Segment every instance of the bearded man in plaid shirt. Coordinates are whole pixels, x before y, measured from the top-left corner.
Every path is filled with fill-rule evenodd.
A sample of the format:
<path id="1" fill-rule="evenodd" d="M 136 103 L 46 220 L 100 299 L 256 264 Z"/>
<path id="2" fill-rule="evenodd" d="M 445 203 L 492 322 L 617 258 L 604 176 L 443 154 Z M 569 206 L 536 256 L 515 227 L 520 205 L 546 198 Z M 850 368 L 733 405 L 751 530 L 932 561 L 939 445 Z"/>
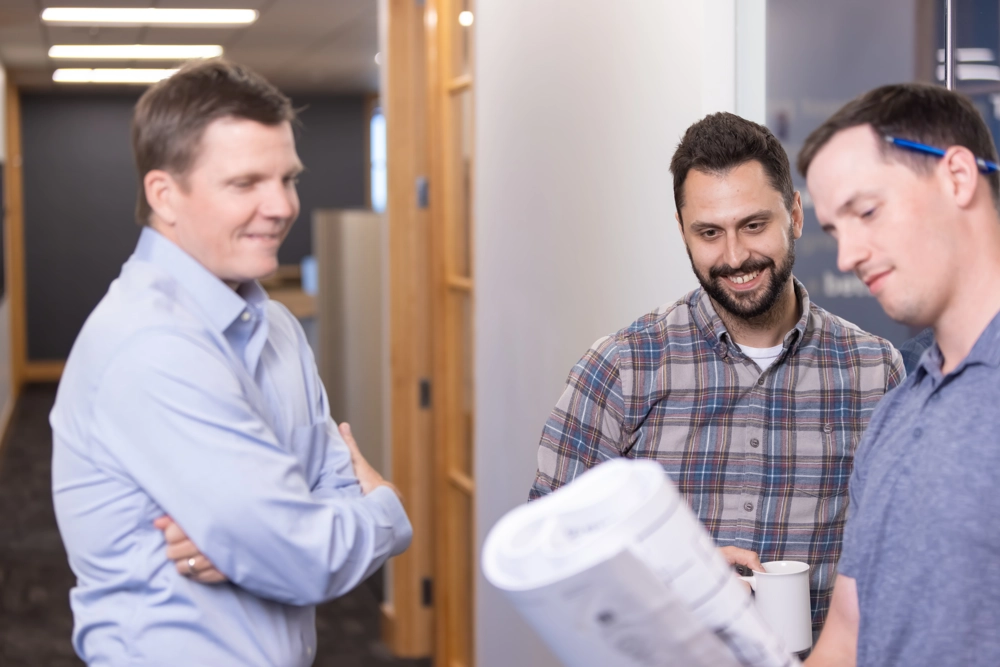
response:
<path id="1" fill-rule="evenodd" d="M 818 630 L 825 619 L 841 547 L 854 452 L 878 401 L 905 377 L 901 356 L 887 341 L 866 332 L 812 303 L 803 285 L 792 276 L 795 242 L 802 234 L 803 216 L 800 194 L 793 189 L 788 158 L 780 143 L 766 128 L 727 112 L 706 116 L 687 130 L 671 161 L 678 225 L 701 288 L 596 342 L 571 371 L 566 388 L 544 428 L 538 453 L 538 472 L 529 498 L 539 498 L 607 459 L 621 456 L 659 461 L 731 563 L 760 569 L 760 561 L 796 559 L 810 564 L 813 628 Z"/>

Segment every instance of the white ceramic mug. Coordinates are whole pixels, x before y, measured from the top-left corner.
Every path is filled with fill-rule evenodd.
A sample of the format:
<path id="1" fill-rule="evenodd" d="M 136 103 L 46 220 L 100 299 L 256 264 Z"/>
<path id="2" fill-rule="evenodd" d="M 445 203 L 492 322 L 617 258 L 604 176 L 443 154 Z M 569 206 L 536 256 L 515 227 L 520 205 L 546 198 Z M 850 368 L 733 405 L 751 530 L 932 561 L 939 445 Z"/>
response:
<path id="1" fill-rule="evenodd" d="M 809 564 L 797 561 L 774 561 L 762 563 L 765 572 L 753 572 L 752 576 L 740 577 L 750 584 L 755 593 L 755 606 L 769 627 L 780 636 L 789 650 L 795 654 L 812 648 L 812 635 L 809 582 Z"/>

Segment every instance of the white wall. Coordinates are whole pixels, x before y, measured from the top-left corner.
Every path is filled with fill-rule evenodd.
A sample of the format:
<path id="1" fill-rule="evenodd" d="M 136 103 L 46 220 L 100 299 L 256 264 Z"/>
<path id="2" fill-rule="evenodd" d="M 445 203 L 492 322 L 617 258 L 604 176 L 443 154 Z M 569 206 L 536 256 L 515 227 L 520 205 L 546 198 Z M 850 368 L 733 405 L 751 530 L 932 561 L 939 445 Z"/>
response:
<path id="1" fill-rule="evenodd" d="M 478 0 L 476 19 L 475 320 L 477 537 L 479 548 L 491 526 L 509 509 L 525 501 L 533 478 L 537 443 L 545 420 L 560 393 L 569 369 L 596 338 L 619 329 L 660 304 L 673 301 L 696 285 L 674 218 L 669 160 L 684 129 L 709 111 L 738 107 L 741 99 L 759 102 L 740 82 L 750 76 L 756 61 L 736 66 L 740 29 L 763 30 L 763 19 L 737 15 L 736 0 L 687 0 L 680 2 L 573 0 Z M 558 664 L 500 594 L 479 576 L 476 593 L 476 663 L 478 667 L 539 666 Z M 745 0 L 762 9 L 763 0 Z"/>

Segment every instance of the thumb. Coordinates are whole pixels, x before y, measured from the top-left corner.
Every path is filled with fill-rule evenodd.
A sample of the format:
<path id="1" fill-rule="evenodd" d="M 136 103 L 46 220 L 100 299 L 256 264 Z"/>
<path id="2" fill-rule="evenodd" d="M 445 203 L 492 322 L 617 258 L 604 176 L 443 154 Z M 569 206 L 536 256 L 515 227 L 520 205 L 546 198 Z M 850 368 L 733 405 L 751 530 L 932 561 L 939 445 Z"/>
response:
<path id="1" fill-rule="evenodd" d="M 346 422 L 339 425 L 339 431 L 342 437 L 351 453 L 353 459 L 354 458 L 360 455 L 360 451 L 354 438 L 353 437 L 350 425 Z"/>

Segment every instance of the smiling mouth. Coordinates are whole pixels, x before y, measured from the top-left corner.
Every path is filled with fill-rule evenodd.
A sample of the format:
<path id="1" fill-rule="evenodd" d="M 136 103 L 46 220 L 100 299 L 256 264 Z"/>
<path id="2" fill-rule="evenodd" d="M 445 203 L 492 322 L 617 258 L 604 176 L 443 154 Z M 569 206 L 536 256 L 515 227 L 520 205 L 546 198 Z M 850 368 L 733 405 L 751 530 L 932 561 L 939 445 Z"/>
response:
<path id="1" fill-rule="evenodd" d="M 891 270 L 885 271 L 867 276 L 862 280 L 872 293 L 876 292 L 884 278 L 890 274 Z"/>
<path id="2" fill-rule="evenodd" d="M 761 271 L 759 270 L 750 273 L 734 275 L 732 276 L 726 276 L 726 279 L 736 284 L 744 284 L 749 282 L 753 280 L 760 275 Z"/>

